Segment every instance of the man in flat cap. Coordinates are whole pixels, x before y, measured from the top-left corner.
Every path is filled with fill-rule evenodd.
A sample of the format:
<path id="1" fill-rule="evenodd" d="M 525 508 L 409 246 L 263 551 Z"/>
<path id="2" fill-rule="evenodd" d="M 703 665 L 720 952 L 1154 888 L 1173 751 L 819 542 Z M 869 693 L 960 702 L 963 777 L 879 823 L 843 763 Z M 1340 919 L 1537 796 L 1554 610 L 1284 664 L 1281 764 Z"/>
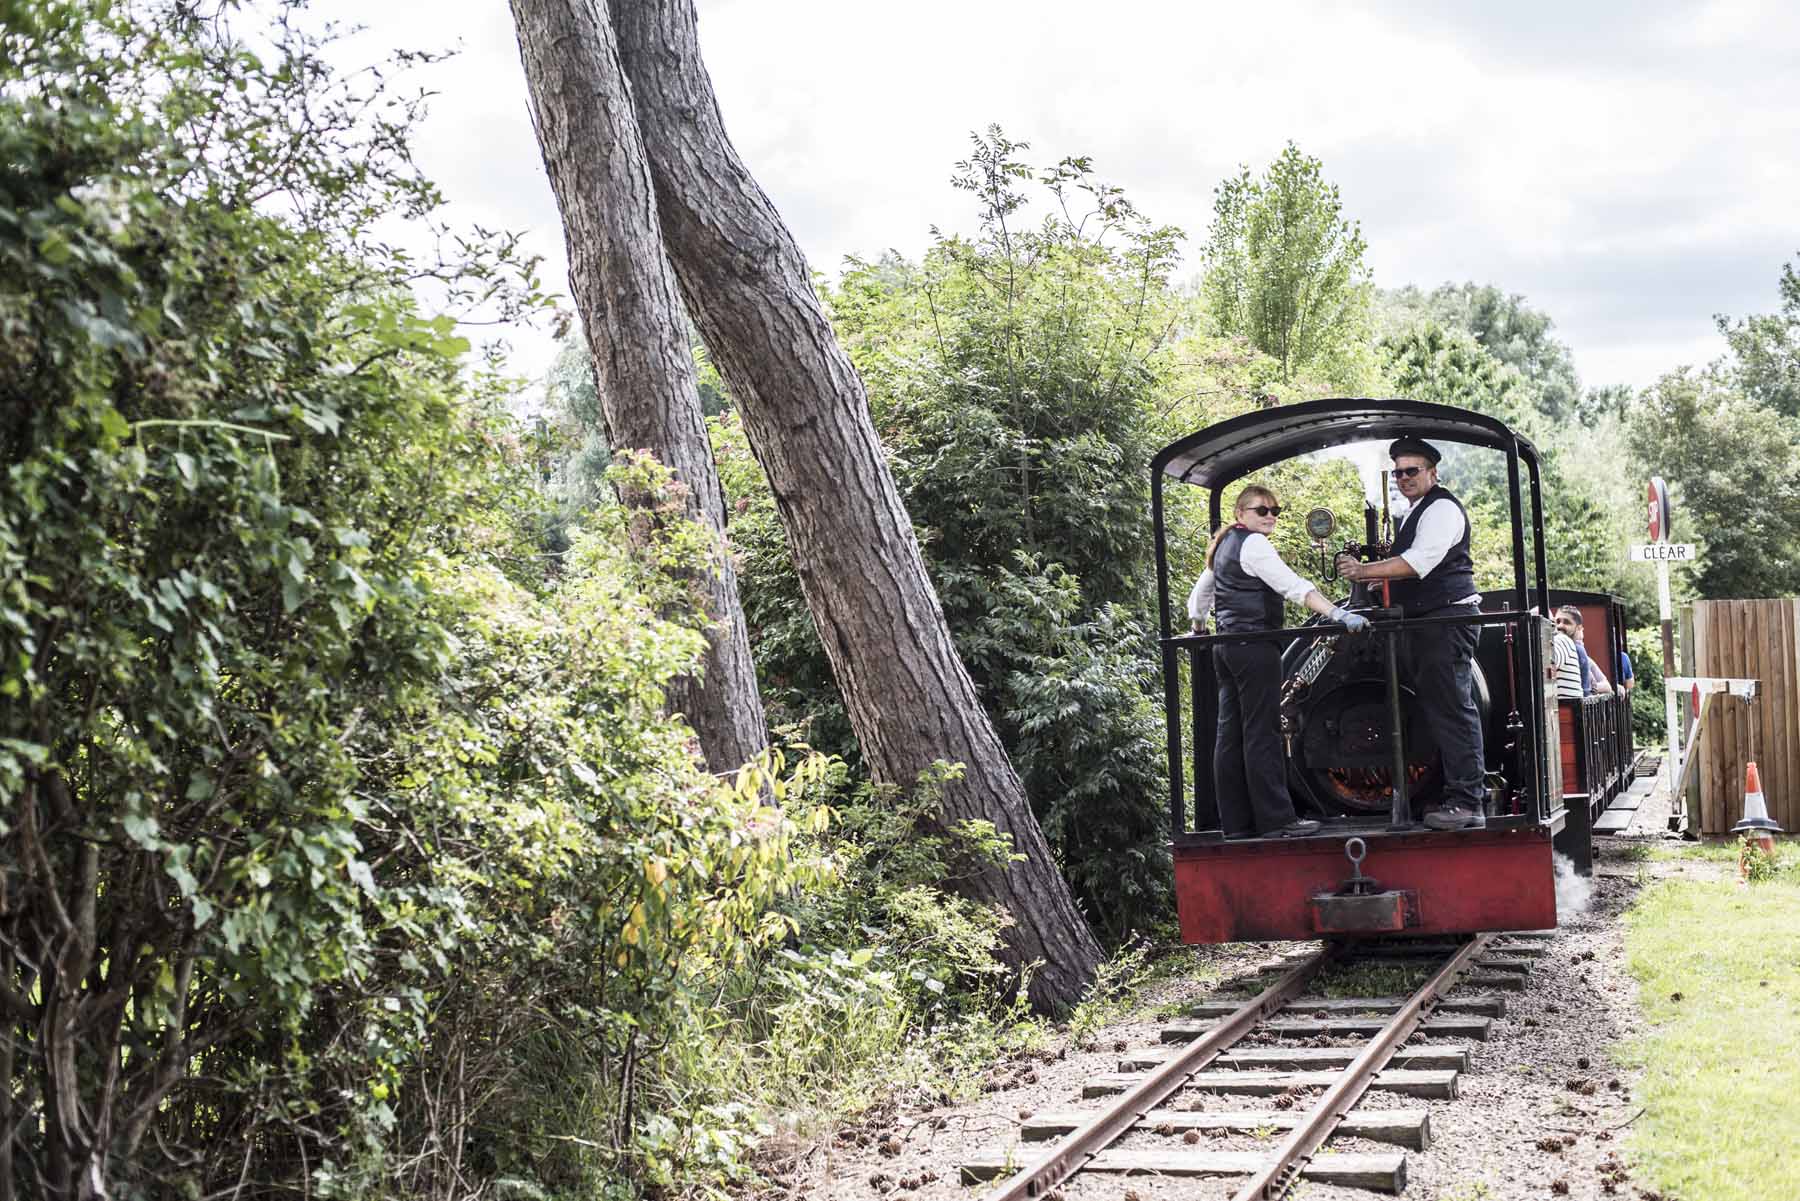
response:
<path id="1" fill-rule="evenodd" d="M 1355 581 L 1389 581 L 1391 599 L 1408 617 L 1470 615 L 1480 611 L 1470 552 L 1471 526 L 1459 499 L 1438 484 L 1439 450 L 1421 439 L 1407 435 L 1389 445 L 1396 485 L 1411 504 L 1394 538 L 1393 557 L 1365 564 L 1341 555 L 1337 563 L 1340 576 Z M 1424 814 L 1426 826 L 1444 831 L 1484 827 L 1484 737 L 1475 699 L 1472 662 L 1479 627 L 1459 624 L 1425 626 L 1408 632 L 1401 643 L 1408 674 L 1442 758 L 1444 781 L 1442 806 Z"/>

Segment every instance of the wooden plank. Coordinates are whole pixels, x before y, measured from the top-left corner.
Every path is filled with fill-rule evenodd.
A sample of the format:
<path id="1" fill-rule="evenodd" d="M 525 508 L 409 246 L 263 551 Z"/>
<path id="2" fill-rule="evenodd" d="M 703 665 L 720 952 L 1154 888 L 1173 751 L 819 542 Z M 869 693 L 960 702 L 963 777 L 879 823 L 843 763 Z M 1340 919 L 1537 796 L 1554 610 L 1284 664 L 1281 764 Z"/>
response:
<path id="1" fill-rule="evenodd" d="M 1527 959 L 1515 958 L 1502 955 L 1484 955 L 1474 960 L 1474 967 L 1493 972 L 1503 972 L 1519 974 L 1528 974 L 1535 965 Z"/>
<path id="2" fill-rule="evenodd" d="M 1405 998 L 1384 997 L 1380 998 L 1316 998 L 1291 1001 L 1281 1010 L 1285 1014 L 1371 1015 L 1395 1012 L 1406 1002 Z M 1437 1014 L 1458 1013 L 1497 1017 L 1505 1014 L 1506 997 L 1472 994 L 1467 996 L 1445 998 L 1434 1008 Z M 1199 1002 L 1188 1007 L 1186 1013 L 1197 1018 L 1221 1018 L 1230 1016 L 1243 1006 L 1241 1002 Z"/>
<path id="3" fill-rule="evenodd" d="M 1763 694 L 1758 703 L 1764 707 L 1768 740 L 1762 753 L 1768 761 L 1762 772 L 1771 817 L 1780 824 L 1785 800 L 1792 788 L 1791 747 L 1787 715 L 1793 706 L 1792 679 L 1785 667 L 1788 658 L 1790 601 L 1767 601 L 1768 635 L 1762 658 Z"/>
<path id="4" fill-rule="evenodd" d="M 1363 1018 L 1345 1017 L 1304 1020 L 1278 1020 L 1262 1024 L 1256 1029 L 1284 1038 L 1304 1039 L 1322 1036 L 1351 1036 L 1372 1037 L 1386 1027 L 1388 1018 L 1382 1015 Z M 1432 1017 L 1422 1023 L 1420 1032 L 1427 1036 L 1445 1038 L 1468 1038 L 1485 1042 L 1491 1031 L 1491 1018 L 1464 1015 Z M 1172 1023 L 1161 1031 L 1159 1040 L 1165 1043 L 1188 1042 L 1213 1028 L 1212 1023 Z"/>
<path id="5" fill-rule="evenodd" d="M 1083 1167 L 1082 1171 L 1183 1177 L 1248 1176 L 1260 1170 L 1269 1158 L 1257 1152 L 1130 1151 L 1110 1149 L 1101 1151 Z M 1364 1154 L 1322 1153 L 1311 1158 L 1300 1170 L 1301 1180 L 1392 1193 L 1403 1191 L 1406 1177 L 1406 1158 L 1403 1152 Z M 974 1184 L 1010 1175 L 1021 1166 L 1015 1153 L 989 1150 L 965 1159 L 960 1168 L 963 1184 Z"/>
<path id="6" fill-rule="evenodd" d="M 1719 724 L 1719 766 L 1714 773 L 1714 784 L 1718 791 L 1715 800 L 1720 830 L 1727 830 L 1737 818 L 1732 816 L 1732 781 L 1739 742 L 1737 730 L 1737 703 L 1730 700 L 1714 700 Z M 1731 675 L 1739 666 L 1739 646 L 1736 641 L 1742 629 L 1741 618 L 1742 601 L 1721 601 L 1718 612 L 1714 616 L 1714 633 L 1719 641 L 1719 675 Z"/>
<path id="7" fill-rule="evenodd" d="M 1734 713 L 1733 731 L 1737 739 L 1730 776 L 1735 785 L 1726 792 L 1728 824 L 1735 824 L 1742 816 L 1742 787 L 1745 777 L 1745 767 L 1755 742 L 1752 710 L 1744 701 L 1734 701 L 1729 704 Z M 1751 667 L 1752 644 L 1750 640 L 1754 627 L 1755 601 L 1736 601 L 1739 625 L 1733 630 L 1738 664 L 1732 674 L 1742 677 Z"/>
<path id="8" fill-rule="evenodd" d="M 1765 752 L 1774 768 L 1773 778 L 1780 780 L 1783 790 L 1775 800 L 1785 798 L 1791 788 L 1786 712 L 1791 706 L 1790 689 L 1792 681 L 1783 668 L 1787 630 L 1787 603 L 1780 601 L 1769 602 L 1770 637 L 1763 660 L 1773 686 L 1771 698 L 1765 700 L 1769 722 L 1770 742 Z"/>
<path id="9" fill-rule="evenodd" d="M 1758 754 L 1759 769 L 1765 761 L 1771 766 L 1761 771 L 1765 782 L 1782 775 L 1775 758 L 1779 744 L 1778 725 L 1777 691 L 1783 681 L 1777 680 L 1774 665 L 1778 652 L 1778 601 L 1757 601 L 1758 621 L 1756 648 L 1758 677 L 1762 684 L 1757 706 Z"/>
<path id="10" fill-rule="evenodd" d="M 1170 1132 L 1180 1134 L 1189 1131 L 1235 1133 L 1285 1132 L 1293 1129 L 1304 1115 L 1287 1112 L 1248 1111 L 1207 1113 L 1158 1109 L 1145 1114 L 1136 1129 L 1156 1131 L 1158 1127 L 1168 1127 Z M 1336 1134 L 1423 1150 L 1430 1146 L 1429 1111 L 1420 1109 L 1367 1110 L 1353 1108 L 1339 1123 Z M 1093 1116 L 1093 1110 L 1039 1112 L 1022 1124 L 1019 1135 L 1026 1142 L 1047 1141 L 1069 1133 Z"/>
<path id="11" fill-rule="evenodd" d="M 1789 683 L 1783 708 L 1788 748 L 1786 760 L 1788 772 L 1786 787 L 1781 797 L 1777 798 L 1777 810 L 1784 813 L 1783 829 L 1793 831 L 1800 826 L 1800 765 L 1800 598 L 1785 603 L 1784 617 L 1787 631 L 1779 670 Z"/>
<path id="12" fill-rule="evenodd" d="M 1771 817 L 1786 829 L 1793 829 L 1793 821 L 1800 812 L 1796 807 L 1794 792 L 1800 785 L 1800 735 L 1795 728 L 1800 716 L 1800 672 L 1795 671 L 1796 600 L 1781 600 L 1773 603 L 1775 637 L 1772 641 L 1768 670 L 1778 686 L 1772 706 L 1775 746 L 1772 754 L 1780 783 L 1778 793 L 1769 797 Z"/>
<path id="13" fill-rule="evenodd" d="M 1201 1071 L 1189 1080 L 1189 1087 L 1195 1090 L 1224 1095 L 1273 1096 L 1293 1089 L 1330 1087 L 1340 1075 L 1330 1071 L 1302 1072 L 1251 1072 Z M 1370 1087 L 1376 1090 L 1432 1099 L 1454 1099 L 1458 1094 L 1458 1072 L 1446 1070 L 1389 1070 L 1378 1073 Z M 1091 1098 L 1122 1093 L 1142 1080 L 1141 1074 L 1115 1073 L 1090 1077 L 1083 1087 L 1082 1097 Z"/>
<path id="14" fill-rule="evenodd" d="M 1729 769 L 1727 761 L 1731 752 L 1730 715 L 1725 711 L 1727 707 L 1715 703 L 1718 711 L 1710 717 L 1715 726 L 1711 740 L 1713 752 L 1710 775 L 1712 792 L 1711 804 L 1713 829 L 1722 833 L 1726 828 L 1726 792 Z M 1707 674 L 1726 675 L 1731 658 L 1731 625 L 1729 617 L 1731 601 L 1715 602 L 1710 617 L 1710 636 L 1712 640 L 1714 669 Z"/>
<path id="15" fill-rule="evenodd" d="M 1358 952 L 1355 961 L 1358 965 L 1377 963 L 1402 963 L 1424 959 L 1443 959 L 1455 953 L 1466 939 L 1453 943 L 1421 940 L 1416 942 L 1374 947 Z M 1520 941 L 1494 944 L 1496 949 L 1507 955 L 1543 956 L 1548 952 L 1540 941 L 1527 940 L 1521 935 L 1498 935 L 1499 939 Z"/>
<path id="16" fill-rule="evenodd" d="M 1684 675 L 1695 675 L 1697 668 L 1697 635 L 1693 604 L 1689 603 L 1678 608 L 1678 636 L 1676 665 Z M 1672 804 L 1684 812 L 1687 829 L 1697 836 L 1703 829 L 1703 815 L 1699 801 L 1700 795 L 1697 777 L 1689 775 L 1690 785 L 1680 796 L 1672 798 Z M 1681 746 L 1686 746 L 1687 726 L 1681 715 L 1686 711 L 1677 704 L 1677 731 Z M 1669 763 L 1669 788 L 1675 788 L 1675 764 Z"/>
<path id="17" fill-rule="evenodd" d="M 1463 983 L 1479 988 L 1521 992 L 1525 990 L 1527 981 L 1525 976 L 1511 973 L 1472 973 L 1464 977 Z"/>
<path id="18" fill-rule="evenodd" d="M 1595 821 L 1592 828 L 1594 835 L 1617 835 L 1627 830 L 1636 816 L 1636 809 L 1622 810 L 1616 807 L 1610 808 Z"/>
<path id="19" fill-rule="evenodd" d="M 1702 833 L 1716 833 L 1720 831 L 1718 804 L 1719 793 L 1714 778 L 1720 753 L 1717 725 L 1703 731 L 1697 739 L 1695 753 L 1701 756 L 1695 770 L 1699 780 Z M 1713 616 L 1718 602 L 1696 601 L 1693 606 L 1695 655 L 1694 676 L 1716 674 L 1713 659 Z"/>
<path id="20" fill-rule="evenodd" d="M 1759 695 L 1749 712 L 1753 743 L 1746 754 L 1760 763 L 1768 757 L 1774 745 L 1773 701 L 1770 696 L 1771 672 L 1768 640 L 1771 632 L 1772 601 L 1757 600 L 1749 603 L 1751 623 L 1748 635 L 1750 661 L 1747 665 L 1761 684 Z M 1765 771 L 1762 778 L 1769 779 Z"/>
<path id="21" fill-rule="evenodd" d="M 1509 957 L 1541 959 L 1550 956 L 1550 947 L 1542 943 L 1501 943 L 1493 944 L 1496 950 Z"/>
<path id="22" fill-rule="evenodd" d="M 1242 1047 L 1220 1054 L 1211 1065 L 1224 1070 L 1245 1071 L 1314 1071 L 1346 1068 L 1365 1049 L 1364 1045 L 1341 1047 Z M 1463 1071 L 1469 1068 L 1469 1049 L 1462 1046 L 1428 1046 L 1395 1050 L 1388 1063 L 1398 1069 Z M 1166 1062 L 1177 1051 L 1167 1047 L 1152 1047 L 1128 1053 L 1116 1065 L 1120 1072 L 1149 1071 Z"/>

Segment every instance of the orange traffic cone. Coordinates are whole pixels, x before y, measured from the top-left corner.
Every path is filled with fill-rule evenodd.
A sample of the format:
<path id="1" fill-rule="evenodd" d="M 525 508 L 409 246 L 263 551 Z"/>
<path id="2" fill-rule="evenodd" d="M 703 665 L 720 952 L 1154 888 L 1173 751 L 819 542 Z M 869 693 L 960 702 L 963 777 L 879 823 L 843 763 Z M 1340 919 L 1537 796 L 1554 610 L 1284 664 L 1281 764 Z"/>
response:
<path id="1" fill-rule="evenodd" d="M 1756 763 L 1752 761 L 1747 763 L 1745 793 L 1742 820 L 1733 827 L 1733 832 L 1743 832 L 1756 830 L 1779 833 L 1782 829 L 1769 818 L 1765 799 L 1760 781 L 1760 776 Z"/>
<path id="2" fill-rule="evenodd" d="M 1747 763 L 1743 817 L 1733 828 L 1733 832 L 1743 834 L 1743 850 L 1740 855 L 1740 879 L 1748 879 L 1748 849 L 1753 842 L 1764 854 L 1774 855 L 1773 833 L 1781 832 L 1780 827 L 1769 818 L 1757 765 L 1752 761 Z"/>

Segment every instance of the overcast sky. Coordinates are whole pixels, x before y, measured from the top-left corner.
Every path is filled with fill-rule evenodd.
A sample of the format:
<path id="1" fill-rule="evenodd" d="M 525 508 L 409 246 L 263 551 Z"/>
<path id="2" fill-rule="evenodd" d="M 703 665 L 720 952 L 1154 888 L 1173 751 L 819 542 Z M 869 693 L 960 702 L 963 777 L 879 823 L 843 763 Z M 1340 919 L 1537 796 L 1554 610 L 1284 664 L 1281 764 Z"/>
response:
<path id="1" fill-rule="evenodd" d="M 1190 3 L 939 0 L 701 0 L 701 42 L 731 138 L 819 270 L 835 274 L 845 254 L 920 253 L 931 228 L 970 229 L 973 206 L 946 183 L 971 131 L 995 122 L 1032 145 L 1033 164 L 1084 153 L 1150 217 L 1188 231 L 1191 260 L 1204 239 L 1215 185 L 1242 162 L 1260 171 L 1290 138 L 1322 163 L 1369 242 L 1368 262 L 1380 287 L 1472 280 L 1519 293 L 1552 317 L 1586 384 L 1645 384 L 1678 364 L 1706 362 L 1722 351 L 1711 315 L 1773 311 L 1780 266 L 1800 252 L 1800 9 L 1790 3 L 1541 2 L 1224 5 Z M 531 129 L 507 5 L 501 0 L 315 0 L 314 12 L 369 27 L 339 53 L 345 63 L 370 61 L 389 48 L 458 47 L 459 55 L 416 76 L 439 94 L 417 144 L 418 159 L 452 201 L 449 218 L 526 231 L 559 291 L 568 291 L 560 225 Z M 543 336 L 515 337 L 519 369 L 537 372 L 549 355 Z"/>

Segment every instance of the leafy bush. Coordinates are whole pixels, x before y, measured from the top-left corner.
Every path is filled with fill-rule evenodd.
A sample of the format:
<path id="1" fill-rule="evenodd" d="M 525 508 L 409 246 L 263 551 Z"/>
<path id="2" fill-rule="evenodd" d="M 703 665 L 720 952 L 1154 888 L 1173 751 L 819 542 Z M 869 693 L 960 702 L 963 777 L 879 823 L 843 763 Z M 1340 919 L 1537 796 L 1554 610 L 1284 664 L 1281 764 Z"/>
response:
<path id="1" fill-rule="evenodd" d="M 390 212 L 422 218 L 437 196 L 407 165 L 403 125 L 368 120 L 381 105 L 332 81 L 315 43 L 278 22 L 255 53 L 179 5 L 121 13 L 95 2 L 9 8 L 0 97 L 0 626 L 0 879 L 0 1010 L 9 1082 L 0 1117 L 13 1190 L 29 1195 L 443 1195 L 471 1191 L 594 1195 L 622 1175 L 667 1180 L 729 1160 L 731 1114 L 693 1128 L 671 1052 L 701 1023 L 720 980 L 787 928 L 770 905 L 824 869 L 758 797 L 805 786 L 818 764 L 784 779 L 775 763 L 720 783 L 696 766 L 688 730 L 663 715 L 663 682 L 697 662 L 700 616 L 684 610 L 690 535 L 671 525 L 630 540 L 616 523 L 576 540 L 566 581 L 551 589 L 531 551 L 543 514 L 495 385 L 465 367 L 452 319 L 418 313 L 402 284 L 421 267 L 373 246 L 367 223 Z M 452 287 L 492 291 L 513 267 L 504 241 L 440 268 Z"/>
<path id="2" fill-rule="evenodd" d="M 1627 648 L 1632 660 L 1635 683 L 1630 695 L 1634 741 L 1637 745 L 1655 747 L 1666 743 L 1667 733 L 1662 662 L 1662 646 L 1660 628 L 1627 630 Z"/>

